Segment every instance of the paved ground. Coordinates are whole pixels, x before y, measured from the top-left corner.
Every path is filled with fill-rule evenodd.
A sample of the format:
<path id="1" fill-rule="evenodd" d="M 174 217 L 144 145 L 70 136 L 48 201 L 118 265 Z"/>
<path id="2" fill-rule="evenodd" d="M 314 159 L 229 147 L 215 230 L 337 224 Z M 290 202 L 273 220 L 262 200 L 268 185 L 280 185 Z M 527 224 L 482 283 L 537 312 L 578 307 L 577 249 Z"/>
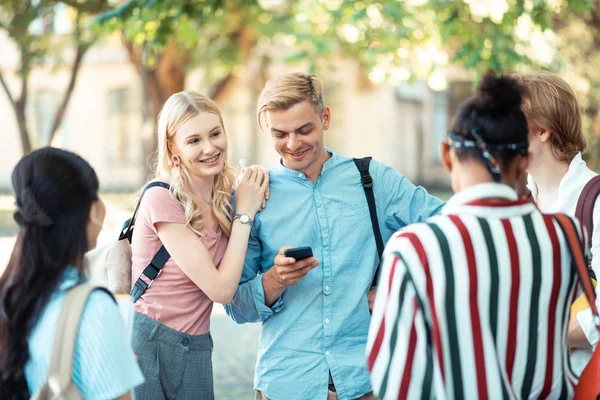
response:
<path id="1" fill-rule="evenodd" d="M 226 315 L 215 309 L 211 321 L 211 328 L 215 346 L 213 354 L 215 393 L 216 399 L 229 400 L 235 400 L 254 399 L 253 385 L 254 369 L 260 328 L 262 324 L 250 324 L 238 325 Z M 215 306 L 222 309 L 221 305 Z"/>

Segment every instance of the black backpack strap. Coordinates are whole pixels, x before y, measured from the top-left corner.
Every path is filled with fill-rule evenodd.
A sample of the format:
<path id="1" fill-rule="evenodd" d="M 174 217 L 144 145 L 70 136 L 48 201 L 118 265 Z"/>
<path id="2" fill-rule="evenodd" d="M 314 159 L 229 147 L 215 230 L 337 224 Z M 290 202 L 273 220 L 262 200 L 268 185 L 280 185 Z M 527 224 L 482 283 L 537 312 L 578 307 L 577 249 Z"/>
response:
<path id="1" fill-rule="evenodd" d="M 377 248 L 379 259 L 379 264 L 371 286 L 376 286 L 379 278 L 379 269 L 384 249 L 384 245 L 379 225 L 373 188 L 373 180 L 369 173 L 369 168 L 371 157 L 367 157 L 363 158 L 354 158 L 353 160 L 360 172 L 362 185 L 366 196 L 369 209 L 372 226 Z"/>
<path id="2" fill-rule="evenodd" d="M 122 227 L 120 235 L 118 240 L 122 240 L 126 237 L 131 244 L 131 239 L 135 222 L 140 205 L 143 197 L 147 190 L 154 187 L 161 187 L 170 190 L 170 185 L 164 182 L 158 181 L 154 181 L 147 184 L 141 194 L 133 214 L 131 218 L 125 221 Z"/>
<path id="3" fill-rule="evenodd" d="M 600 175 L 597 175 L 589 181 L 584 187 L 578 199 L 576 207 L 575 216 L 584 226 L 588 234 L 588 239 L 589 249 L 592 245 L 592 239 L 594 228 L 593 214 L 596 201 L 600 193 Z M 588 267 L 589 272 L 593 279 L 597 278 L 590 264 Z M 592 261 L 590 257 L 590 263 Z"/>
<path id="4" fill-rule="evenodd" d="M 133 299 L 134 304 L 153 283 L 153 282 L 160 274 L 164 266 L 171 256 L 163 245 L 136 280 L 131 291 L 131 295 Z M 149 279 L 149 283 L 147 283 L 140 277 L 143 275 Z"/>
<path id="5" fill-rule="evenodd" d="M 164 266 L 171 256 L 163 245 L 161 247 L 150 262 L 138 277 L 133 286 L 131 293 L 134 303 L 138 300 L 151 285 L 155 279 L 159 276 Z M 126 238 L 131 242 L 131 238 L 138 210 L 142 199 L 147 190 L 153 187 L 161 187 L 170 190 L 170 186 L 166 183 L 158 181 L 155 181 L 150 183 L 144 188 L 134 212 L 132 218 L 126 222 L 127 225 L 122 232 L 119 238 L 119 240 Z M 147 283 L 141 279 L 142 275 L 149 279 L 149 283 Z"/>

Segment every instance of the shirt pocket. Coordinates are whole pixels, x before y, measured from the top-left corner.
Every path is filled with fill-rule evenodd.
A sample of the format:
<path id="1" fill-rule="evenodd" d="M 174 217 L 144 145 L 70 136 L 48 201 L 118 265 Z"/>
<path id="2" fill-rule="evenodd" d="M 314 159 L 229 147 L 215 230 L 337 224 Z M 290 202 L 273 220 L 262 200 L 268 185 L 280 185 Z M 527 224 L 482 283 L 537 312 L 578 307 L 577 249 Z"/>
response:
<path id="1" fill-rule="evenodd" d="M 369 209 L 366 200 L 362 202 L 354 204 L 346 205 L 341 205 L 337 207 L 337 212 L 339 216 L 359 216 L 362 214 L 369 215 Z"/>

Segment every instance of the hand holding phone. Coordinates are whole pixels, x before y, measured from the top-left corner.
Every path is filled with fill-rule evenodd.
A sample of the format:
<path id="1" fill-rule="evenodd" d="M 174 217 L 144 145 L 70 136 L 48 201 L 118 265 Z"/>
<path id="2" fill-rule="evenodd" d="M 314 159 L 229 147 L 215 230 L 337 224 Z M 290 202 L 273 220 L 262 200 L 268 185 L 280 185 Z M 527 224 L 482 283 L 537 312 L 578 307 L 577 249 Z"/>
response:
<path id="1" fill-rule="evenodd" d="M 313 256 L 312 248 L 309 246 L 305 246 L 303 247 L 299 247 L 286 249 L 284 252 L 285 257 L 289 257 L 293 258 L 297 261 L 299 261 Z"/>

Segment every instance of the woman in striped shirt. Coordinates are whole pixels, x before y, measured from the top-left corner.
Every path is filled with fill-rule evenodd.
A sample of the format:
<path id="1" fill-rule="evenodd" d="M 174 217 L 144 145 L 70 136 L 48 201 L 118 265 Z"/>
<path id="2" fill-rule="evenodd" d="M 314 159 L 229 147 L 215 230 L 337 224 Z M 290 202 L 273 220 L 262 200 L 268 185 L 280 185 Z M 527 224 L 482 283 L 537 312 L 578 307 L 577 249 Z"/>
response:
<path id="1" fill-rule="evenodd" d="M 521 108 L 521 86 L 510 77 L 497 77 L 491 73 L 484 77 L 476 95 L 470 98 L 461 108 L 446 142 L 441 147 L 443 161 L 451 176 L 452 188 L 456 192 L 439 215 L 426 223 L 413 225 L 397 232 L 387 244 L 367 345 L 368 361 L 375 393 L 381 398 L 512 398 L 519 399 L 572 397 L 576 378 L 569 366 L 566 333 L 569 309 L 575 292 L 575 275 L 566 241 L 554 216 L 541 214 L 532 203 L 519 199 L 513 188 L 526 171 L 529 158 L 526 120 Z"/>

